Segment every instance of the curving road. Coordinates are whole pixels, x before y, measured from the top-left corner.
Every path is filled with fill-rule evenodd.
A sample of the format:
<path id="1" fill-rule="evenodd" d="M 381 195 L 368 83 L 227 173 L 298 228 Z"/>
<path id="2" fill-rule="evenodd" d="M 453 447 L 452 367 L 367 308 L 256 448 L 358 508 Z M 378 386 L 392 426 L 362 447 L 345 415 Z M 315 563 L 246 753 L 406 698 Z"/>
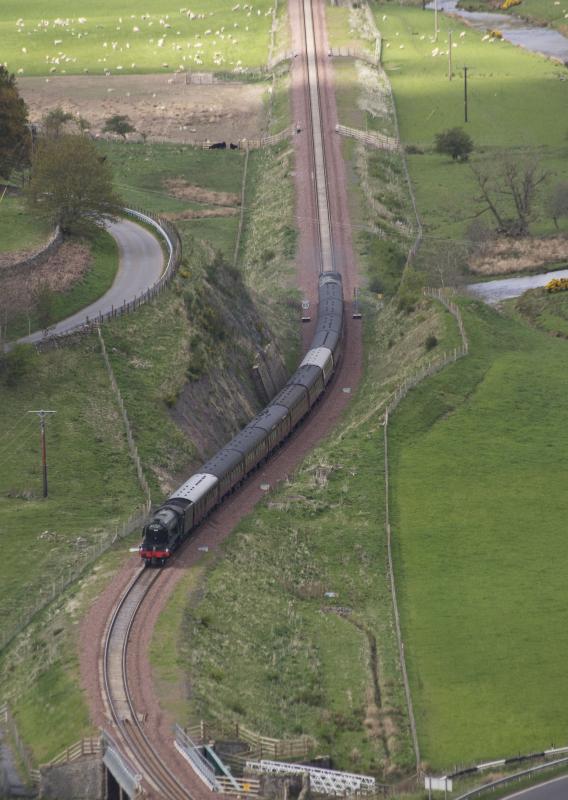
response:
<path id="1" fill-rule="evenodd" d="M 527 290 L 544 286 L 553 278 L 568 278 L 568 270 L 558 270 L 550 272 L 514 278 L 499 279 L 485 282 L 471 284 L 467 287 L 470 292 L 488 304 L 496 304 L 502 301 L 520 296 Z"/>
<path id="2" fill-rule="evenodd" d="M 164 256 L 159 242 L 154 235 L 145 228 L 129 220 L 121 219 L 108 223 L 107 229 L 118 244 L 119 256 L 119 266 L 114 282 L 108 291 L 96 301 L 69 317 L 50 327 L 49 335 L 64 333 L 117 307 L 143 293 L 157 282 L 164 269 Z M 17 343 L 35 343 L 44 337 L 43 331 L 37 331 L 20 339 Z"/>
<path id="3" fill-rule="evenodd" d="M 539 785 L 507 795 L 506 800 L 512 800 L 512 798 L 519 798 L 519 800 L 565 800 L 568 796 L 568 776 L 563 776 Z"/>

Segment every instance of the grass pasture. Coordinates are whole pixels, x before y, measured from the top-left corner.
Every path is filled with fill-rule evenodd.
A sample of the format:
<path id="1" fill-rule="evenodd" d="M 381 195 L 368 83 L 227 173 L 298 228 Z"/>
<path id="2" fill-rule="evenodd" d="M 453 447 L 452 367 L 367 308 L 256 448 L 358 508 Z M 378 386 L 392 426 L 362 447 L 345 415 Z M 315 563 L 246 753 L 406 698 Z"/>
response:
<path id="1" fill-rule="evenodd" d="M 471 344 L 470 355 L 413 391 L 394 416 L 391 427 L 392 482 L 395 553 L 405 643 L 422 755 L 436 769 L 447 769 L 456 764 L 534 751 L 566 742 L 566 699 L 561 687 L 568 646 L 564 617 L 565 549 L 563 545 L 566 506 L 562 472 L 568 443 L 564 398 L 568 379 L 558 365 L 565 357 L 566 344 L 533 331 L 476 303 L 465 303 L 464 317 Z"/>
<path id="2" fill-rule="evenodd" d="M 408 155 L 408 163 L 427 237 L 460 240 L 479 206 L 473 199 L 477 193 L 473 176 L 467 165 L 456 163 L 432 151 L 435 134 L 451 127 L 464 127 L 474 140 L 476 149 L 471 161 L 496 169 L 503 154 L 510 151 L 517 158 L 536 156 L 545 170 L 551 173 L 550 183 L 568 179 L 566 132 L 568 124 L 568 82 L 563 79 L 566 68 L 502 41 L 482 41 L 482 35 L 454 20 L 440 14 L 440 34 L 437 44 L 432 39 L 432 14 L 415 8 L 386 5 L 375 9 L 376 22 L 385 40 L 384 63 L 395 93 L 402 142 L 424 152 Z M 543 212 L 544 190 L 537 203 L 533 232 L 542 235 L 554 232 L 554 224 Z M 453 30 L 453 81 L 447 80 L 447 32 Z M 468 124 L 464 123 L 463 64 L 468 64 Z M 440 55 L 431 55 L 438 48 Z"/>
<path id="3" fill-rule="evenodd" d="M 144 143 L 101 142 L 99 146 L 111 163 L 114 173 L 116 189 L 120 194 L 125 204 L 162 214 L 173 216 L 176 225 L 183 235 L 208 241 L 230 259 L 233 254 L 239 219 L 239 207 L 235 208 L 235 215 L 201 218 L 189 220 L 175 219 L 175 215 L 188 210 L 210 212 L 215 210 L 215 192 L 226 192 L 240 196 L 245 155 L 241 151 L 221 150 L 204 150 L 184 145 Z M 206 190 L 211 196 L 210 201 L 195 202 L 177 197 L 168 189 L 167 182 L 172 179 L 182 180 L 190 186 Z"/>
<path id="4" fill-rule="evenodd" d="M 6 194 L 0 202 L 0 253 L 12 254 L 24 249 L 28 251 L 45 243 L 49 238 L 51 231 L 49 224 L 42 218 L 28 214 L 24 207 L 22 198 Z"/>
<path id="5" fill-rule="evenodd" d="M 173 72 L 177 70 L 222 70 L 230 72 L 263 65 L 267 60 L 272 20 L 273 0 L 257 0 L 252 4 L 235 4 L 227 0 L 194 0 L 190 8 L 158 0 L 149 0 L 142 10 L 136 0 L 123 0 L 118 4 L 108 0 L 82 8 L 73 0 L 54 0 L 47 8 L 43 0 L 29 0 L 24 8 L 15 0 L 8 0 L 0 7 L 0 38 L 3 44 L 2 56 L 10 71 L 19 75 L 82 74 Z"/>

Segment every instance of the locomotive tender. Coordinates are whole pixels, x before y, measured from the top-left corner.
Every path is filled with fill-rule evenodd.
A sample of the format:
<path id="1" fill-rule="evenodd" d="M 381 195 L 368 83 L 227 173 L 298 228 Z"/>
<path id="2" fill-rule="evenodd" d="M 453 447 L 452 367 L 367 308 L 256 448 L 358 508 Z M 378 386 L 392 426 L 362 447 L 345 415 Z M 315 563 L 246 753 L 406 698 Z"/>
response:
<path id="1" fill-rule="evenodd" d="M 277 395 L 255 418 L 181 486 L 155 512 L 143 529 L 143 541 L 139 548 L 140 555 L 146 565 L 155 564 L 163 566 L 169 557 L 210 512 L 283 442 L 319 399 L 332 377 L 341 356 L 344 318 L 342 279 L 339 272 L 321 272 L 318 287 L 319 302 L 316 329 L 310 348 L 296 371 Z"/>

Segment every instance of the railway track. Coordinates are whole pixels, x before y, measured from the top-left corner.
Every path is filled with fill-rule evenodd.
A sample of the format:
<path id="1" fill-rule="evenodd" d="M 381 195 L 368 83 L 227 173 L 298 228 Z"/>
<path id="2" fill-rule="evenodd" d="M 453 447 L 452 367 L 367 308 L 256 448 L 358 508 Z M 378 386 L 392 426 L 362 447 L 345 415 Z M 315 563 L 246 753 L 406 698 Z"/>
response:
<path id="1" fill-rule="evenodd" d="M 150 590 L 162 574 L 159 570 L 141 569 L 132 579 L 124 591 L 111 616 L 105 631 L 101 681 L 103 700 L 107 717 L 112 721 L 114 738 L 122 754 L 142 777 L 147 796 L 170 800 L 195 800 L 200 793 L 193 792 L 182 784 L 164 761 L 164 741 L 153 744 L 145 732 L 143 723 L 136 711 L 132 697 L 127 666 L 129 640 L 135 620 Z M 306 103 L 309 110 L 306 130 L 310 138 L 310 158 L 312 165 L 311 189 L 317 216 L 317 261 L 320 272 L 342 271 L 334 258 L 333 231 L 330 210 L 324 125 L 323 124 L 316 35 L 312 3 L 320 0 L 298 0 L 302 22 L 307 91 Z"/>
<path id="2" fill-rule="evenodd" d="M 103 657 L 103 675 L 104 699 L 108 714 L 114 725 L 114 732 L 118 743 L 124 750 L 124 754 L 144 779 L 151 792 L 164 800 L 190 800 L 192 795 L 169 770 L 144 731 L 144 727 L 135 710 L 129 686 L 127 663 L 127 656 L 129 637 L 137 613 L 141 607 L 150 589 L 159 578 L 161 572 L 142 568 L 136 574 L 126 589 L 112 615 L 105 634 Z"/>

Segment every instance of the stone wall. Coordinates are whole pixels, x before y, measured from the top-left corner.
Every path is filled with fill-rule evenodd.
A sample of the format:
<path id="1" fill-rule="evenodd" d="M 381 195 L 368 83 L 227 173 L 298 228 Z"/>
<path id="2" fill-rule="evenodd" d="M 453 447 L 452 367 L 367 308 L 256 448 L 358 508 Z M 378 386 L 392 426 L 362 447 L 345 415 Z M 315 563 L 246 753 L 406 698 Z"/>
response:
<path id="1" fill-rule="evenodd" d="M 61 244 L 63 237 L 59 228 L 57 226 L 48 243 L 26 257 L 13 263 L 0 264 L 0 278 L 6 278 L 16 276 L 14 275 L 28 277 L 35 267 L 45 262 L 50 255 L 58 250 Z"/>
<path id="2" fill-rule="evenodd" d="M 52 766 L 44 766 L 40 768 L 40 778 L 39 797 L 51 800 L 103 800 L 105 792 L 104 769 L 100 756 L 85 757 L 73 762 Z"/>

